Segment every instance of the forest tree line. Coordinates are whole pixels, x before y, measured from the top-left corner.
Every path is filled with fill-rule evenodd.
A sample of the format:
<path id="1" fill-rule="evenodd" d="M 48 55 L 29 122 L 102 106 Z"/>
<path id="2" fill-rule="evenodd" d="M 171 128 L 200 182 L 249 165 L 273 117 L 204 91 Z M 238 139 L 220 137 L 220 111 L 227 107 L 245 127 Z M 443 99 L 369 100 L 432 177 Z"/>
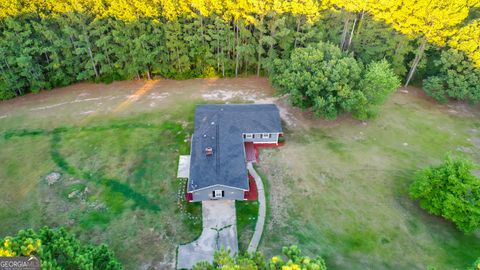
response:
<path id="1" fill-rule="evenodd" d="M 71 84 L 77 81 L 89 80 L 99 82 L 137 78 L 151 79 L 155 76 L 179 79 L 216 76 L 227 77 L 249 74 L 268 75 L 275 59 L 288 59 L 294 50 L 325 42 L 338 46 L 342 52 L 351 56 L 362 66 L 385 59 L 390 65 L 394 73 L 404 79 L 404 83 L 433 76 L 437 78 L 428 82 L 436 88 L 430 92 L 442 97 L 438 89 L 445 86 L 444 68 L 437 64 L 443 51 L 452 50 L 475 71 L 480 67 L 480 0 L 383 0 L 377 1 L 345 0 L 294 0 L 290 1 L 268 0 L 152 0 L 81 0 L 5 0 L 0 3 L 0 99 L 6 99 L 27 93 Z"/>

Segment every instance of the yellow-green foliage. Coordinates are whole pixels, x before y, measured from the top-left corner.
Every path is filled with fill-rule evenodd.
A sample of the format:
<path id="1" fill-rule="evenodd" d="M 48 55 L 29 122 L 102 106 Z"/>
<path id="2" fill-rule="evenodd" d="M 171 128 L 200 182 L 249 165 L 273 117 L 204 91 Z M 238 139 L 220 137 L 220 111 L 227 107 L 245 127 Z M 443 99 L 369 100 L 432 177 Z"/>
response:
<path id="1" fill-rule="evenodd" d="M 41 249 L 41 240 L 37 238 L 24 237 L 26 236 L 20 233 L 17 237 L 11 238 L 13 237 L 7 237 L 3 240 L 3 244 L 0 247 L 0 257 L 26 256 L 35 255 L 39 253 Z"/>
<path id="2" fill-rule="evenodd" d="M 263 254 L 259 252 L 249 254 L 237 255 L 233 258 L 227 251 L 223 250 L 216 252 L 214 256 L 214 263 L 212 264 L 205 262 L 198 263 L 193 269 L 198 270 L 245 270 L 243 269 L 273 270 L 327 270 L 325 262 L 321 257 L 311 258 L 307 256 L 302 256 L 300 249 L 296 246 L 292 246 L 288 247 L 284 247 L 282 250 L 284 257 L 280 256 L 273 256 L 270 260 L 265 261 Z"/>
<path id="3" fill-rule="evenodd" d="M 480 19 L 478 19 L 473 21 L 465 26 L 459 29 L 452 38 L 449 43 L 449 45 L 458 50 L 462 51 L 474 62 L 477 67 L 480 67 Z"/>

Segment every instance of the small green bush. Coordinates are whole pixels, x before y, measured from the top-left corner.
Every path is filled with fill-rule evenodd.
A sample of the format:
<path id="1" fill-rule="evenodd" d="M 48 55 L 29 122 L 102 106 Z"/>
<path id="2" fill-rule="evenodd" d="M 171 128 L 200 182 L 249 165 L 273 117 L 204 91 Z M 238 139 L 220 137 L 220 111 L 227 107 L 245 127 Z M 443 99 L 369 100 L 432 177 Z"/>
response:
<path id="1" fill-rule="evenodd" d="M 432 214 L 441 216 L 455 223 L 458 229 L 466 233 L 471 233 L 480 227 L 480 179 L 473 175 L 472 170 L 475 166 L 472 162 L 463 158 L 452 158 L 449 155 L 441 165 L 429 167 L 417 173 L 413 183 L 410 187 L 410 194 L 412 198 L 420 200 L 420 206 Z"/>
<path id="2" fill-rule="evenodd" d="M 472 265 L 471 267 L 466 270 L 480 270 L 480 256 Z"/>

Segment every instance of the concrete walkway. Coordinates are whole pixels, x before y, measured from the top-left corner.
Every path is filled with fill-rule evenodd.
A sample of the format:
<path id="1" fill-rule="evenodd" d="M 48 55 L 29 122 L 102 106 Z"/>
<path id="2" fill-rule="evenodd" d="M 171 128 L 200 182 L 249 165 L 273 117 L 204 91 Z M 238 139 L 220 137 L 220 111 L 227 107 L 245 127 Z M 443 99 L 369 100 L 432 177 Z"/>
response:
<path id="1" fill-rule="evenodd" d="M 235 201 L 229 200 L 214 200 L 210 201 L 202 201 L 202 207 L 203 229 L 201 236 L 196 240 L 190 243 L 184 245 L 180 245 L 178 249 L 177 260 L 177 269 L 191 269 L 197 262 L 204 261 L 212 262 L 214 257 L 214 252 L 222 248 L 230 249 L 232 255 L 238 252 L 238 247 L 236 223 L 236 218 Z"/>
<path id="2" fill-rule="evenodd" d="M 179 162 L 177 174 L 177 178 L 189 178 L 190 170 L 190 155 L 180 155 L 179 158 Z"/>
<path id="3" fill-rule="evenodd" d="M 252 162 L 247 163 L 247 168 L 250 174 L 250 175 L 254 177 L 258 192 L 259 212 L 254 234 L 248 247 L 247 252 L 251 253 L 256 251 L 262 236 L 264 226 L 266 217 L 266 201 L 264 188 L 262 180 L 257 173 L 253 167 Z"/>

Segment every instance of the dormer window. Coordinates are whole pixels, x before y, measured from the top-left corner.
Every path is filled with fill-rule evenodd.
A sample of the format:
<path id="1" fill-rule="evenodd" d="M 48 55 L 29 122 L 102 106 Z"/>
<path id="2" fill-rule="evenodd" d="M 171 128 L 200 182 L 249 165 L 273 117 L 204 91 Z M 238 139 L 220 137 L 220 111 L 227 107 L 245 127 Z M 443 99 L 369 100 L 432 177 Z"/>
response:
<path id="1" fill-rule="evenodd" d="M 206 156 L 210 156 L 213 155 L 213 148 L 211 147 L 206 147 L 205 150 L 205 154 Z"/>

